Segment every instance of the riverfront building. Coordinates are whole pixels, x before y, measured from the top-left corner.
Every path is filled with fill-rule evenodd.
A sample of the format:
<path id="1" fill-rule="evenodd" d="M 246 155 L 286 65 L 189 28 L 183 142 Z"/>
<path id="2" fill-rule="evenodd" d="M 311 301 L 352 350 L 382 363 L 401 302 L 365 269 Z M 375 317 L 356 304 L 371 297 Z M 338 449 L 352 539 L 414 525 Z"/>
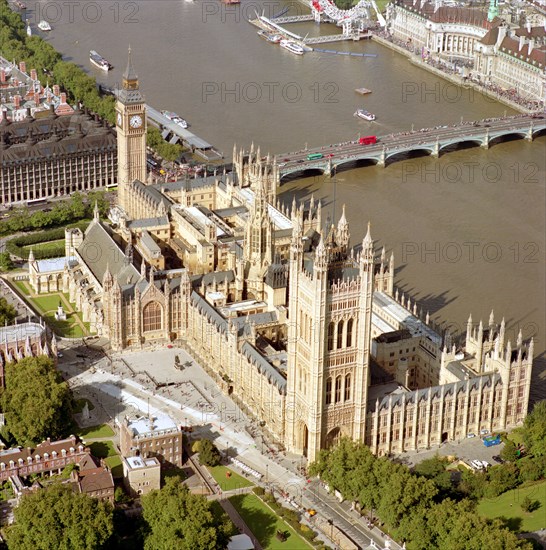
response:
<path id="1" fill-rule="evenodd" d="M 349 224 L 344 211 L 337 223 L 323 219 L 320 201 L 283 208 L 274 201 L 280 175 L 274 161 L 251 147 L 250 153 L 234 150 L 234 172 L 161 184 L 147 183 L 144 158 L 145 107 L 135 72 L 129 61 L 117 107 L 119 204 L 111 214 L 111 226 L 100 220 L 97 213 L 86 231 L 68 230 L 63 284 L 96 332 L 108 337 L 113 351 L 149 348 L 174 342 L 187 348 L 227 394 L 259 421 L 268 435 L 290 451 L 315 459 L 319 450 L 334 444 L 344 435 L 367 443 L 378 455 L 426 448 L 481 432 L 504 430 L 521 424 L 527 412 L 534 344 L 508 340 L 504 320 L 498 325 L 492 315 L 487 326 L 468 323 L 466 341 L 455 344 L 449 335 L 437 331 L 415 302 L 394 290 L 394 257 L 384 250 L 376 251 L 370 228 L 358 247 L 351 248 Z M 180 428 L 160 425 L 153 419 L 124 420 L 120 430 L 123 455 L 155 456 L 177 465 L 182 457 Z"/>
<path id="2" fill-rule="evenodd" d="M 440 61 L 451 65 L 464 64 L 466 68 L 464 75 L 489 87 L 494 87 L 504 92 L 509 92 L 530 103 L 544 104 L 546 93 L 546 29 L 540 19 L 533 18 L 531 12 L 525 15 L 527 22 L 523 27 L 508 12 L 499 14 L 497 4 L 492 1 L 487 11 L 483 6 L 466 8 L 444 5 L 441 1 L 409 0 L 396 0 L 389 5 L 387 12 L 388 31 L 392 37 L 425 60 Z"/>

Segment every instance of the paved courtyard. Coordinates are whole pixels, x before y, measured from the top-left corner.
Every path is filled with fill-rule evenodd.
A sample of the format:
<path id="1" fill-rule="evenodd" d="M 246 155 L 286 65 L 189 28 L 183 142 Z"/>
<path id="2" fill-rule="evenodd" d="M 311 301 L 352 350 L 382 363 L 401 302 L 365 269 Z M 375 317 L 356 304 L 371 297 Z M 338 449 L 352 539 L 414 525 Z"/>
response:
<path id="1" fill-rule="evenodd" d="M 458 442 L 445 443 L 438 447 L 429 450 L 416 452 L 408 452 L 404 453 L 399 457 L 401 461 L 410 466 L 414 465 L 426 459 L 432 458 L 437 454 L 441 456 L 448 456 L 455 457 L 468 463 L 471 459 L 484 460 L 493 465 L 497 463 L 491 459 L 494 455 L 499 455 L 504 445 L 503 443 L 490 447 L 486 447 L 480 437 L 477 436 L 472 438 L 467 438 Z"/>

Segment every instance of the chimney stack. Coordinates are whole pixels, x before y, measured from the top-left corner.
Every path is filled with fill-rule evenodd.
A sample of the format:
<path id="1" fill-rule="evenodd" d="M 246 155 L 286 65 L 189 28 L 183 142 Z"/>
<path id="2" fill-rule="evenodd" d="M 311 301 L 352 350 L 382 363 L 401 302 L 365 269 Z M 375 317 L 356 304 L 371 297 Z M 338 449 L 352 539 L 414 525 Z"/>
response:
<path id="1" fill-rule="evenodd" d="M 5 83 L 7 79 L 5 69 L 1 68 L 3 69 L 0 69 L 0 83 Z"/>
<path id="2" fill-rule="evenodd" d="M 521 51 L 525 43 L 525 37 L 524 35 L 520 35 L 519 40 L 519 46 L 518 51 Z"/>
<path id="3" fill-rule="evenodd" d="M 19 95 L 15 95 L 13 99 L 15 108 L 18 109 L 20 108 L 21 104 L 21 96 Z"/>
<path id="4" fill-rule="evenodd" d="M 30 74 L 30 76 L 33 81 L 37 81 L 38 80 L 37 73 L 36 69 L 31 69 Z"/>
<path id="5" fill-rule="evenodd" d="M 60 92 L 60 88 L 59 85 L 55 84 L 54 86 L 53 84 L 53 93 L 55 96 L 59 96 Z"/>
<path id="6" fill-rule="evenodd" d="M 60 103 L 62 104 L 66 104 L 67 102 L 66 93 L 64 92 L 63 91 L 60 95 Z"/>
<path id="7" fill-rule="evenodd" d="M 26 74 L 26 63 L 23 61 L 22 60 L 19 64 L 19 68 L 21 72 Z"/>
<path id="8" fill-rule="evenodd" d="M 40 94 L 37 92 L 35 92 L 34 95 L 34 100 L 37 107 L 41 106 L 40 105 Z"/>
<path id="9" fill-rule="evenodd" d="M 534 48 L 534 40 L 532 37 L 529 41 L 528 48 L 528 54 L 529 56 Z"/>

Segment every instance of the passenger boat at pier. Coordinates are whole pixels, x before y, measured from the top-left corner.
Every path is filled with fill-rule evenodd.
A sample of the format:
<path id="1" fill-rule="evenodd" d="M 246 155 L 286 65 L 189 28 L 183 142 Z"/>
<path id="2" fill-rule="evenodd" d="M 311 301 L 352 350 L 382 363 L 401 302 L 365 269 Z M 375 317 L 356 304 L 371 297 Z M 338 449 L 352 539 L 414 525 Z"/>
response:
<path id="1" fill-rule="evenodd" d="M 108 61 L 95 51 L 91 49 L 90 54 L 90 62 L 98 68 L 102 70 L 107 71 L 111 70 L 113 67 Z"/>
<path id="2" fill-rule="evenodd" d="M 287 40 L 281 40 L 280 42 L 280 46 L 295 54 L 299 55 L 303 55 L 304 51 L 303 47 L 294 42 Z"/>
<path id="3" fill-rule="evenodd" d="M 376 116 L 368 111 L 364 109 L 357 109 L 357 110 L 354 114 L 354 116 L 356 116 L 365 120 L 370 121 L 374 121 L 376 120 Z"/>
<path id="4" fill-rule="evenodd" d="M 240 1 L 242 0 L 220 0 L 225 4 L 232 5 L 240 4 Z"/>
<path id="5" fill-rule="evenodd" d="M 358 88 L 354 90 L 356 91 L 355 92 L 360 94 L 363 95 L 371 93 L 371 90 L 370 90 L 366 88 Z"/>
<path id="6" fill-rule="evenodd" d="M 15 7 L 21 10 L 26 10 L 26 6 L 23 2 L 16 0 L 13 3 Z"/>
<path id="7" fill-rule="evenodd" d="M 164 110 L 161 110 L 160 113 L 172 122 L 180 126 L 181 128 L 186 129 L 188 128 L 188 123 L 182 118 L 176 114 L 176 113 Z"/>
<path id="8" fill-rule="evenodd" d="M 282 36 L 279 34 L 269 32 L 265 30 L 259 30 L 257 34 L 262 38 L 271 43 L 277 44 L 278 43 L 282 40 Z"/>

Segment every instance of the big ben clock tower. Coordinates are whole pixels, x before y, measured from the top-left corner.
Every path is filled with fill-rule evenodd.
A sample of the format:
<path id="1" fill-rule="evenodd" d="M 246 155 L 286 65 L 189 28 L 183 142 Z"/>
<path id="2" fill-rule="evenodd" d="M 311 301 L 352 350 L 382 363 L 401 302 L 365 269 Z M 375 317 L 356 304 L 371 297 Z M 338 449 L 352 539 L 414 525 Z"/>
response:
<path id="1" fill-rule="evenodd" d="M 132 65 L 131 50 L 129 47 L 128 64 L 123 76 L 122 88 L 119 93 L 116 105 L 116 120 L 118 155 L 118 204 L 126 213 L 130 215 L 127 193 L 127 186 L 135 180 L 146 182 L 146 110 L 144 100 L 140 92 L 138 78 Z"/>

